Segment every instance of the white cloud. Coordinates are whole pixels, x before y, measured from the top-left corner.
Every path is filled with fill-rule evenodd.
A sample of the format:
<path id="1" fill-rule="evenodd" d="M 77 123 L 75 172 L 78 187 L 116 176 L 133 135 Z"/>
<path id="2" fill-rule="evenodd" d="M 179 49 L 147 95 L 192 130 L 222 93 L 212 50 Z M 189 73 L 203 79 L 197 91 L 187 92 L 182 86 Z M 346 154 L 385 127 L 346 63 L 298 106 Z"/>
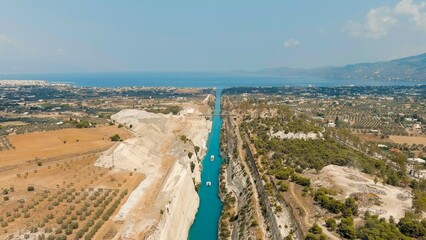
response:
<path id="1" fill-rule="evenodd" d="M 393 17 L 392 10 L 388 7 L 383 7 L 381 8 L 371 9 L 367 15 L 364 23 L 363 24 L 352 21 L 349 21 L 345 27 L 344 26 L 344 31 L 348 33 L 349 35 L 359 37 L 374 39 L 379 39 L 387 35 L 390 28 L 399 21 Z"/>
<path id="2" fill-rule="evenodd" d="M 300 41 L 295 39 L 290 39 L 286 41 L 285 40 L 284 45 L 286 48 L 295 47 L 299 45 L 300 45 Z"/>
<path id="3" fill-rule="evenodd" d="M 416 25 L 416 26 L 422 28 L 420 29 L 426 30 L 426 12 L 422 12 L 422 11 L 426 6 L 426 2 L 422 2 L 418 4 L 414 4 L 412 0 L 402 0 L 396 5 L 395 10 L 395 14 L 405 15 L 409 16 L 411 21 L 413 21 Z"/>
<path id="4" fill-rule="evenodd" d="M 379 39 L 386 36 L 392 28 L 395 25 L 399 22 L 405 24 L 404 20 L 401 16 L 408 16 L 408 19 L 412 22 L 419 28 L 426 31 L 426 13 L 424 10 L 426 7 L 426 2 L 424 1 L 417 4 L 412 1 L 414 0 L 402 0 L 393 7 L 384 7 L 371 9 L 366 16 L 363 23 L 353 21 L 349 21 L 343 29 L 347 33 L 352 36 L 373 39 Z"/>

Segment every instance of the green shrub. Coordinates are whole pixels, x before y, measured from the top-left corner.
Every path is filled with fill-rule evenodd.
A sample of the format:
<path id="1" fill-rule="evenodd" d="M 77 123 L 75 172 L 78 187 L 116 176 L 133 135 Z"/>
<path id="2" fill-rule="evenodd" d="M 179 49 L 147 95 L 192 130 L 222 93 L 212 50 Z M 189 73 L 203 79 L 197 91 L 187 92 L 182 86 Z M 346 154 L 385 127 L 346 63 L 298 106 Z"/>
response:
<path id="1" fill-rule="evenodd" d="M 345 217 L 347 218 L 342 218 L 340 223 L 338 224 L 338 228 L 337 232 L 343 237 L 349 239 L 355 239 L 356 235 L 356 232 L 353 223 L 353 219 L 350 217 Z"/>
<path id="2" fill-rule="evenodd" d="M 337 223 L 336 225 L 336 220 L 334 218 L 330 218 L 326 220 L 326 227 L 328 228 L 332 231 L 334 231 L 336 229 Z"/>
<path id="3" fill-rule="evenodd" d="M 112 141 L 116 142 L 121 140 L 121 137 L 117 134 L 114 135 L 110 137 L 111 141 Z"/>
<path id="4" fill-rule="evenodd" d="M 314 225 L 309 229 L 309 233 L 310 232 L 314 234 L 321 234 L 322 232 L 322 228 L 316 223 L 312 224 Z"/>

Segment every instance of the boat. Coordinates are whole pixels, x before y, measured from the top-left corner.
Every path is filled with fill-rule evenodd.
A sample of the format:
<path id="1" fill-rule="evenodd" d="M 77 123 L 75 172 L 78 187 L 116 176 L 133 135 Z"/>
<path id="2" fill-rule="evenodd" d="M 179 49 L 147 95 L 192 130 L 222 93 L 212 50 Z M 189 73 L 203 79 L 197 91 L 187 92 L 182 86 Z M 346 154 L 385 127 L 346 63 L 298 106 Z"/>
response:
<path id="1" fill-rule="evenodd" d="M 211 182 L 209 181 L 207 181 L 206 184 L 206 186 L 211 186 Z"/>
<path id="2" fill-rule="evenodd" d="M 214 155 L 211 155 L 210 157 L 210 161 L 214 161 Z"/>

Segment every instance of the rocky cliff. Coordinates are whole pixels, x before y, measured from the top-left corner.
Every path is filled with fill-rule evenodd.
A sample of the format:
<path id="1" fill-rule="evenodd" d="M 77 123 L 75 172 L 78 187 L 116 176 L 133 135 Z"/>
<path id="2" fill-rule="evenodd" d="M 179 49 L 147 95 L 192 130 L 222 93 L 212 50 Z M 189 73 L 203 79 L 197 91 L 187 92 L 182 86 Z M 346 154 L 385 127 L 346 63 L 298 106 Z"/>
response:
<path id="1" fill-rule="evenodd" d="M 195 188 L 200 179 L 200 159 L 205 155 L 208 135 L 211 129 L 211 121 L 207 120 L 197 109 L 185 109 L 178 115 L 155 114 L 139 110 L 123 110 L 111 118 L 133 131 L 134 137 L 124 141 L 104 153 L 96 162 L 97 166 L 113 168 L 117 171 L 137 171 L 143 173 L 146 177 L 131 194 L 114 219 L 122 227 L 114 239 L 177 239 L 186 240 L 199 205 L 199 199 Z M 199 153 L 195 155 L 195 146 L 200 147 Z"/>

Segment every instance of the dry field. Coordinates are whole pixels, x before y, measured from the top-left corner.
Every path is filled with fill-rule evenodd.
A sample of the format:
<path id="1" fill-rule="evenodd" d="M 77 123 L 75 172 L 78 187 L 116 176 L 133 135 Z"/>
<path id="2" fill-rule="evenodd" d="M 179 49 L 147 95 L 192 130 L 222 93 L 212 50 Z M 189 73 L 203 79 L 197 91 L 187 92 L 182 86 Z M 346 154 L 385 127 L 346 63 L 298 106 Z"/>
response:
<path id="1" fill-rule="evenodd" d="M 0 153 L 2 168 L 0 168 L 0 239 L 111 239 L 120 228 L 120 223 L 112 222 L 112 218 L 127 199 L 129 195 L 140 183 L 146 177 L 142 174 L 136 172 L 96 167 L 94 163 L 99 154 L 87 152 L 107 148 L 113 144 L 108 137 L 116 133 L 122 136 L 131 136 L 125 129 L 119 129 L 115 126 L 90 129 L 72 129 L 50 132 L 44 132 L 13 136 L 11 138 L 17 149 Z M 32 159 L 36 156 L 42 158 L 50 158 L 49 161 L 37 161 L 27 162 L 26 159 Z M 57 138 L 67 140 L 66 145 Z M 79 138 L 79 142 L 74 141 Z"/>
<path id="2" fill-rule="evenodd" d="M 176 89 L 175 92 L 178 93 L 183 93 L 198 94 L 202 92 L 202 89 L 194 88 L 182 88 L 180 89 Z"/>
<path id="3" fill-rule="evenodd" d="M 0 126 L 21 126 L 29 124 L 21 121 L 10 121 L 8 122 L 2 122 L 1 121 Z"/>
<path id="4" fill-rule="evenodd" d="M 360 140 L 364 142 L 368 141 L 383 142 L 383 143 L 388 142 L 393 142 L 388 139 L 381 139 L 381 137 L 380 136 L 376 136 L 373 134 L 355 134 L 355 136 L 357 136 Z"/>
<path id="5" fill-rule="evenodd" d="M 355 134 L 356 136 L 360 138 L 361 141 L 370 141 L 381 142 L 385 143 L 388 142 L 392 142 L 400 144 L 404 144 L 405 143 L 409 145 L 416 144 L 421 144 L 426 145 L 426 136 L 404 136 L 390 135 L 389 138 L 385 139 L 381 139 L 381 137 L 380 136 L 376 136 L 372 134 Z"/>
<path id="6" fill-rule="evenodd" d="M 37 159 L 35 158 L 42 159 L 55 158 L 86 153 L 97 150 L 109 148 L 114 144 L 109 137 L 115 134 L 119 134 L 124 139 L 128 138 L 131 134 L 124 128 L 117 128 L 117 126 L 107 126 L 103 127 L 82 129 L 67 129 L 55 131 L 39 132 L 9 136 L 10 143 L 16 148 L 13 150 L 0 152 L 0 168 L 7 166 L 22 164 Z"/>
<path id="7" fill-rule="evenodd" d="M 400 144 L 404 144 L 405 143 L 409 145 L 416 144 L 421 144 L 426 145 L 426 138 L 425 136 L 421 137 L 400 136 L 396 136 L 393 135 L 389 136 L 389 139 L 396 143 Z"/>

